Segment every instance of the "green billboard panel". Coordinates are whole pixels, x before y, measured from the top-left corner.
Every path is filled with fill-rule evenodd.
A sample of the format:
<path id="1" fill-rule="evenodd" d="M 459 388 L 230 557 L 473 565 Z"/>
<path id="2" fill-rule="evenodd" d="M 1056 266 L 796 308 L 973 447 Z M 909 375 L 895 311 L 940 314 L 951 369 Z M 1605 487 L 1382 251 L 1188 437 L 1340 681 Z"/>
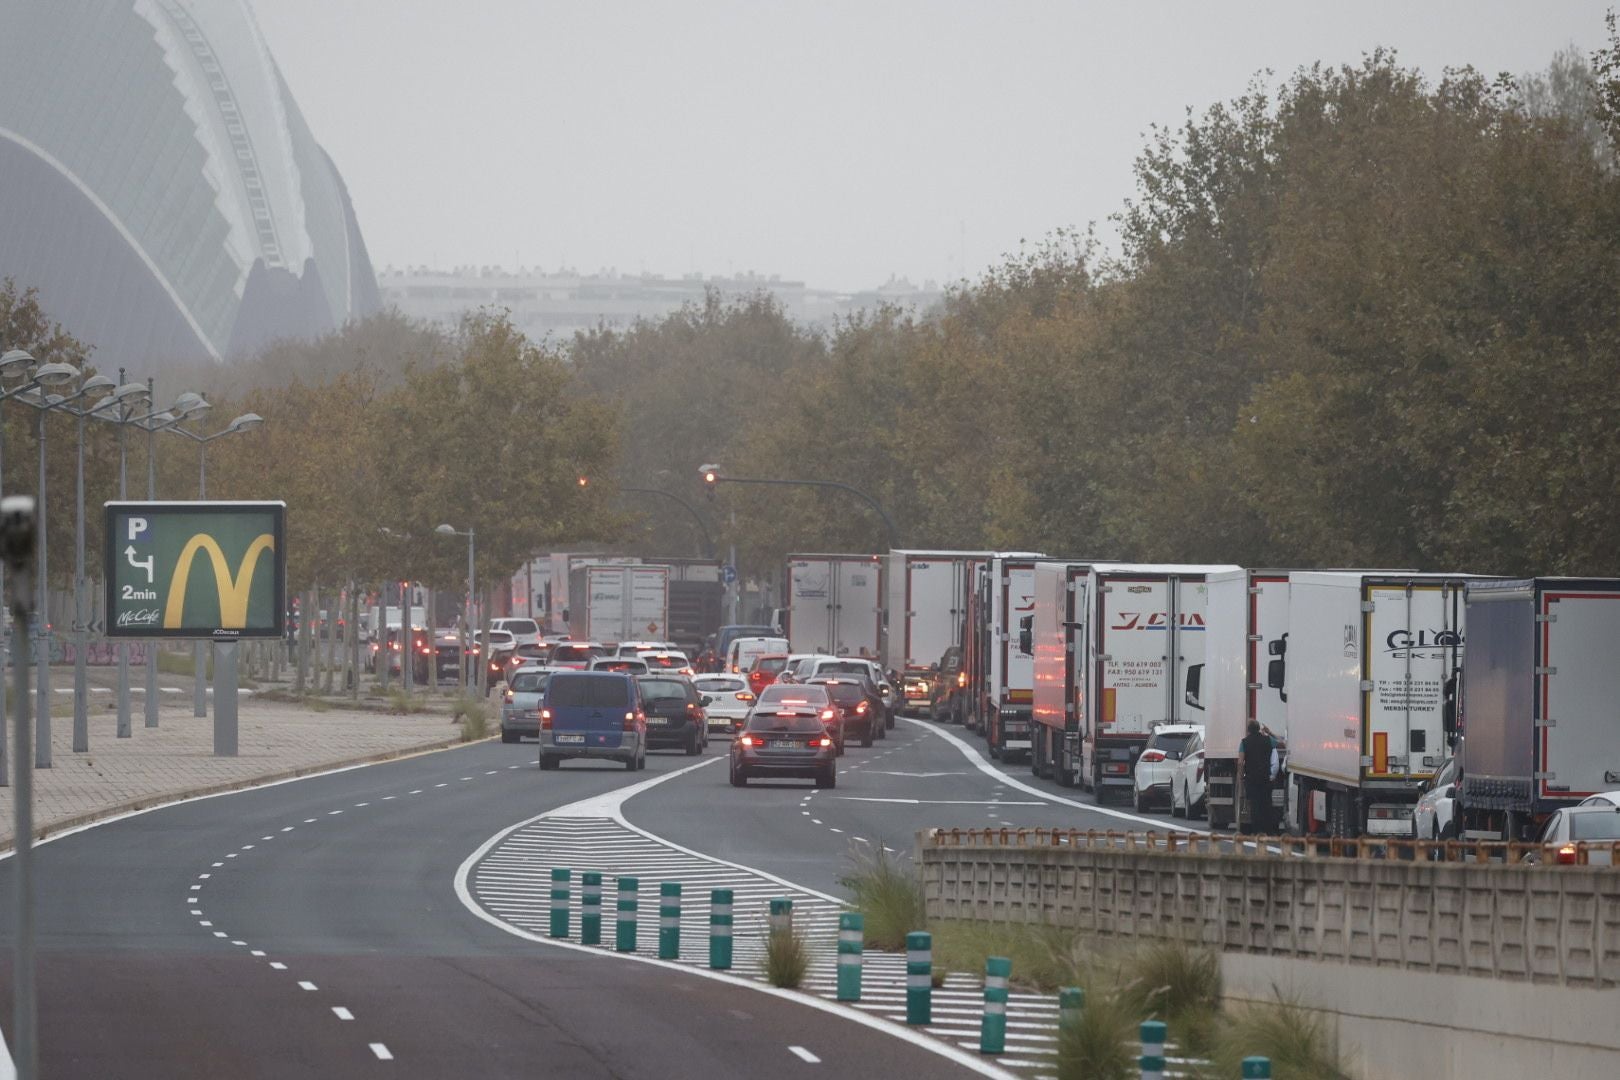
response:
<path id="1" fill-rule="evenodd" d="M 110 502 L 105 505 L 106 634 L 110 637 L 228 640 L 283 637 L 285 630 L 285 504 L 281 502 Z"/>

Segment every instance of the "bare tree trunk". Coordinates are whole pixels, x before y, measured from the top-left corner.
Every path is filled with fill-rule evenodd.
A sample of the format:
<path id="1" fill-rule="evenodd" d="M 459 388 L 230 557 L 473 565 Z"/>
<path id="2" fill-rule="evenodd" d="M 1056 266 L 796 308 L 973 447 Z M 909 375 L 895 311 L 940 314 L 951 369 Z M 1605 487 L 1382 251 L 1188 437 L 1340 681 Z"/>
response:
<path id="1" fill-rule="evenodd" d="M 313 650 L 311 646 L 313 641 L 312 626 L 316 610 L 316 589 L 312 588 L 304 592 L 297 644 L 295 690 L 299 693 L 304 693 L 307 687 L 314 687 L 314 681 L 310 671 Z"/>
<path id="2" fill-rule="evenodd" d="M 477 686 L 480 696 L 487 696 L 490 676 L 488 659 L 490 651 L 491 618 L 490 611 L 490 592 L 487 588 L 481 595 L 481 626 L 480 641 L 483 646 L 478 655 L 478 679 Z"/>
<path id="3" fill-rule="evenodd" d="M 352 583 L 349 601 L 349 636 L 348 640 L 350 673 L 351 681 L 349 685 L 351 700 L 358 701 L 360 696 L 361 670 L 361 643 L 359 629 L 360 600 L 358 586 Z"/>
<path id="4" fill-rule="evenodd" d="M 339 637 L 337 631 L 337 622 L 341 613 L 342 591 L 335 588 L 328 596 L 325 610 L 326 614 L 323 624 L 325 631 L 323 693 L 329 695 L 333 693 L 336 674 Z"/>

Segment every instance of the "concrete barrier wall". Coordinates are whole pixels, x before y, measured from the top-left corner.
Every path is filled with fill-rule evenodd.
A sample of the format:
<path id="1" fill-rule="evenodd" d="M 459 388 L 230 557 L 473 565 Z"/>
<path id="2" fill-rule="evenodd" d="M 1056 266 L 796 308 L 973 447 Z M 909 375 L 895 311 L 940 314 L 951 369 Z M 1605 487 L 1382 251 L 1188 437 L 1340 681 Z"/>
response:
<path id="1" fill-rule="evenodd" d="M 1434 1080 L 1550 1075 L 1611 1080 L 1620 1073 L 1620 870 L 1612 867 L 1549 867 L 1268 857 L 990 842 L 945 842 L 928 832 L 918 838 L 917 856 L 929 918 L 1040 922 L 1109 936 L 1189 939 L 1220 951 L 1228 1002 L 1266 1002 L 1281 996 L 1337 1017 L 1341 1046 L 1359 1060 L 1357 1074 L 1371 1080 L 1419 1077 Z"/>

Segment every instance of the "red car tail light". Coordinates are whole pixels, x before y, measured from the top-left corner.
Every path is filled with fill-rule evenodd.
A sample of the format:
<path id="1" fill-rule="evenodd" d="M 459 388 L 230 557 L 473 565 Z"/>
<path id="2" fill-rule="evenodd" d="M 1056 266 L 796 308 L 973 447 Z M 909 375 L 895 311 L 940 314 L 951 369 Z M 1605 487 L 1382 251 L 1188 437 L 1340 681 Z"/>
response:
<path id="1" fill-rule="evenodd" d="M 1205 778 L 1205 765 L 1204 761 L 1200 761 L 1196 770 L 1196 778 L 1198 782 L 1203 782 Z"/>
<path id="2" fill-rule="evenodd" d="M 626 712 L 624 716 L 623 726 L 623 730 L 628 731 L 633 731 L 644 719 L 644 713 L 639 710 L 632 712 Z"/>
<path id="3" fill-rule="evenodd" d="M 553 715 L 550 709 L 542 709 L 540 715 L 540 726 L 542 730 L 551 730 L 553 722 Z"/>
<path id="4" fill-rule="evenodd" d="M 868 710 L 868 703 L 865 701 L 861 701 L 857 706 L 855 710 L 856 714 L 865 714 Z"/>
<path id="5" fill-rule="evenodd" d="M 818 745 L 821 747 L 829 747 L 833 745 L 833 740 L 829 737 L 824 736 L 818 740 Z"/>
<path id="6" fill-rule="evenodd" d="M 831 709 L 825 709 L 820 714 L 823 721 L 831 720 L 835 718 L 835 712 Z"/>
<path id="7" fill-rule="evenodd" d="M 744 734 L 739 737 L 739 744 L 748 748 L 757 744 L 757 740 L 750 735 Z"/>
<path id="8" fill-rule="evenodd" d="M 1558 848 L 1556 855 L 1556 863 L 1563 865 L 1574 865 L 1577 861 L 1578 846 L 1573 843 L 1566 843 Z"/>
<path id="9" fill-rule="evenodd" d="M 1146 750 L 1141 755 L 1140 760 L 1146 762 L 1159 762 L 1165 760 L 1165 754 L 1158 750 Z"/>

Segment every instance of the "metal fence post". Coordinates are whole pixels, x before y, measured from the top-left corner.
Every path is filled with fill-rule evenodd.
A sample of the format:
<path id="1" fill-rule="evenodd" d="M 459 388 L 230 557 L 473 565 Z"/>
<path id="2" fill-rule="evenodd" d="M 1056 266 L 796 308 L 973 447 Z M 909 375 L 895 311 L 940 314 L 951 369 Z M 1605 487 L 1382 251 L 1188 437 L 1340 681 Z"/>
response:
<path id="1" fill-rule="evenodd" d="M 926 932 L 910 932 L 906 938 L 906 1023 L 913 1025 L 926 1025 L 931 1023 L 931 1000 L 932 980 L 931 935 Z"/>
<path id="2" fill-rule="evenodd" d="M 861 997 L 864 925 L 864 916 L 857 912 L 845 912 L 840 915 L 839 935 L 837 949 L 837 978 L 836 1001 L 858 1002 Z"/>

